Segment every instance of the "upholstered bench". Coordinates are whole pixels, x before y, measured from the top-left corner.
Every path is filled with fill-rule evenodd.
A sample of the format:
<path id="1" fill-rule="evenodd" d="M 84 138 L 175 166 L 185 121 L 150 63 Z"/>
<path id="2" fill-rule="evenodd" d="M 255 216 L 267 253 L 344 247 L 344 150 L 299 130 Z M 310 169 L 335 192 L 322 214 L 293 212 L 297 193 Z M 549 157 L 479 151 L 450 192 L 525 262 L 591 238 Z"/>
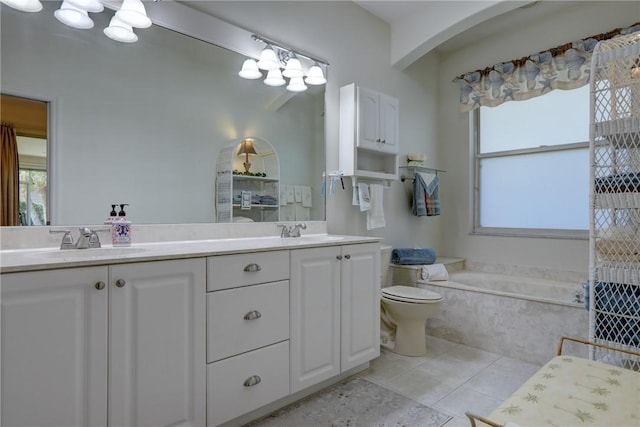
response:
<path id="1" fill-rule="evenodd" d="M 478 427 L 477 421 L 493 427 L 519 426 L 524 427 L 555 426 L 560 427 L 585 426 L 636 427 L 640 426 L 640 353 L 576 339 L 563 337 L 560 342 L 557 355 L 546 364 L 486 418 L 467 412 L 472 427 Z M 614 351 L 623 356 L 614 358 L 619 366 L 579 357 L 561 354 L 565 340 L 592 346 L 588 349 L 600 348 Z"/>

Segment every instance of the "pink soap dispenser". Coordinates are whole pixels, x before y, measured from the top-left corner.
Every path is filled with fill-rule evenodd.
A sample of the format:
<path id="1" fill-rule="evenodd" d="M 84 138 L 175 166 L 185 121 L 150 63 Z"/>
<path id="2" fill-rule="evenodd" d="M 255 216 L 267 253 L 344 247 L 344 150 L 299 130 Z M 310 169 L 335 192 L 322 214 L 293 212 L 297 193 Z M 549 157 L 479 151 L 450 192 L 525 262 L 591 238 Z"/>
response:
<path id="1" fill-rule="evenodd" d="M 129 204 L 120 204 L 120 211 L 117 216 L 113 221 L 111 229 L 112 238 L 112 242 L 113 246 L 130 246 L 132 241 L 131 234 L 131 222 L 126 218 L 126 214 L 123 208 Z"/>

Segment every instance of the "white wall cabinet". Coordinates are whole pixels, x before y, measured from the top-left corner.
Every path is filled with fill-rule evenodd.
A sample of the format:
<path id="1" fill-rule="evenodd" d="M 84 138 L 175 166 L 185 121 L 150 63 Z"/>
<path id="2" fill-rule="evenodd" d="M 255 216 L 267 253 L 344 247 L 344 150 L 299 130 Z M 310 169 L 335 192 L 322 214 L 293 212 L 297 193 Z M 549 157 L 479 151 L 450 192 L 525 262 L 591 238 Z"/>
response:
<path id="1" fill-rule="evenodd" d="M 375 243 L 295 250 L 291 252 L 291 334 L 290 338 L 291 356 L 291 393 L 299 391 L 373 359 L 379 355 L 379 273 L 379 245 Z"/>
<path id="2" fill-rule="evenodd" d="M 4 274 L 2 286 L 2 426 L 8 426 L 205 426 L 205 259 L 187 260 L 124 264 L 114 266 Z"/>
<path id="3" fill-rule="evenodd" d="M 340 154 L 339 165 L 340 169 L 345 175 L 371 178 L 388 179 L 397 179 L 397 173 L 399 145 L 399 103 L 397 99 L 373 90 L 350 84 L 340 89 Z"/>

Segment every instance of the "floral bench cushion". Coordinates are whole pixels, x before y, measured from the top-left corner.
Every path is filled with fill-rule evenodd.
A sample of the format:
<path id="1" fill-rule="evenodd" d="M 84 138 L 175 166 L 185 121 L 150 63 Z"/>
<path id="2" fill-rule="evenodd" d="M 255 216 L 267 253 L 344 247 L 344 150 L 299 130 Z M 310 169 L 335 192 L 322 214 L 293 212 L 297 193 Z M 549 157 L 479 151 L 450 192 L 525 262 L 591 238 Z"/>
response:
<path id="1" fill-rule="evenodd" d="M 508 422 L 516 423 L 521 426 L 559 426 L 563 427 L 578 426 L 599 426 L 636 427 L 640 426 L 640 372 L 630 370 L 582 358 L 560 355 L 552 359 L 495 410 L 488 418 L 502 425 Z"/>

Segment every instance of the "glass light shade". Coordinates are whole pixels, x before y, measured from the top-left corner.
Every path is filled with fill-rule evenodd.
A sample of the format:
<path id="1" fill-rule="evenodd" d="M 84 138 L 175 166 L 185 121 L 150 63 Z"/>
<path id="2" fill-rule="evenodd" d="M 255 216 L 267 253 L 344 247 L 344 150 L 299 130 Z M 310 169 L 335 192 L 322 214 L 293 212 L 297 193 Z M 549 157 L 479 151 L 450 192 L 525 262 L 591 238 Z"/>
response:
<path id="1" fill-rule="evenodd" d="M 147 28 L 151 26 L 152 22 L 148 17 L 144 6 L 141 0 L 124 0 L 120 9 L 116 12 L 116 16 L 123 22 L 136 28 Z"/>
<path id="2" fill-rule="evenodd" d="M 262 73 L 259 71 L 257 63 L 254 59 L 246 59 L 243 64 L 241 71 L 237 74 L 241 77 L 247 79 L 257 79 L 262 77 Z"/>
<path id="3" fill-rule="evenodd" d="M 289 84 L 286 88 L 288 90 L 294 92 L 302 92 L 306 90 L 307 90 L 307 86 L 305 85 L 303 80 L 302 77 L 293 77 L 295 78 L 291 78 Z"/>
<path id="4" fill-rule="evenodd" d="M 269 71 L 274 69 L 279 68 L 279 63 L 277 59 L 276 55 L 274 51 L 269 44 L 263 50 L 260 55 L 260 57 L 257 63 L 258 67 L 261 69 Z"/>
<path id="5" fill-rule="evenodd" d="M 285 84 L 286 82 L 282 77 L 281 73 L 279 68 L 274 68 L 276 69 L 269 70 L 267 76 L 264 81 L 265 84 L 269 86 L 281 86 Z"/>
<path id="6" fill-rule="evenodd" d="M 42 3 L 38 0 L 0 0 L 0 3 L 4 4 L 12 8 L 25 12 L 37 12 L 41 11 L 43 7 Z"/>
<path id="7" fill-rule="evenodd" d="M 285 77 L 290 78 L 297 77 L 301 77 L 304 75 L 301 64 L 299 58 L 293 57 L 288 60 L 285 68 L 282 74 Z"/>
<path id="8" fill-rule="evenodd" d="M 110 21 L 109 26 L 103 30 L 105 35 L 113 40 L 125 43 L 132 43 L 137 41 L 138 37 L 133 31 L 131 26 L 121 21 L 117 16 L 113 16 Z"/>
<path id="9" fill-rule="evenodd" d="M 326 83 L 327 81 L 323 74 L 323 72 L 320 66 L 316 64 L 311 67 L 305 80 L 306 83 L 312 85 L 321 85 Z"/>
<path id="10" fill-rule="evenodd" d="M 87 11 L 77 7 L 65 0 L 59 9 L 54 12 L 54 17 L 64 24 L 79 29 L 89 29 L 94 26 L 94 22 L 88 15 Z"/>
<path id="11" fill-rule="evenodd" d="M 103 12 L 104 8 L 103 4 L 98 0 L 66 0 L 75 6 L 88 12 L 96 13 Z"/>

